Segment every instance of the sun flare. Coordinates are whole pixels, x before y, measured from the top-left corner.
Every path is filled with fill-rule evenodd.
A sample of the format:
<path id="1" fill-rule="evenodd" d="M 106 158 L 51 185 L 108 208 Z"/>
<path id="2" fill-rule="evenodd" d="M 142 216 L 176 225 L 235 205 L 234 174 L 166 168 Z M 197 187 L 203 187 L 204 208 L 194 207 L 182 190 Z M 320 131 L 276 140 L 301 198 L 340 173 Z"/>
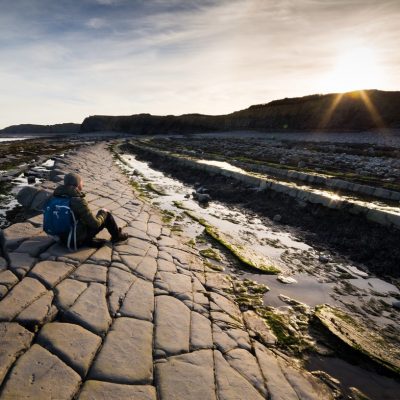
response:
<path id="1" fill-rule="evenodd" d="M 376 53 L 373 49 L 366 47 L 357 47 L 338 55 L 336 63 L 333 68 L 324 81 L 323 85 L 327 91 L 339 92 L 377 88 L 381 87 L 383 83 L 383 71 Z"/>

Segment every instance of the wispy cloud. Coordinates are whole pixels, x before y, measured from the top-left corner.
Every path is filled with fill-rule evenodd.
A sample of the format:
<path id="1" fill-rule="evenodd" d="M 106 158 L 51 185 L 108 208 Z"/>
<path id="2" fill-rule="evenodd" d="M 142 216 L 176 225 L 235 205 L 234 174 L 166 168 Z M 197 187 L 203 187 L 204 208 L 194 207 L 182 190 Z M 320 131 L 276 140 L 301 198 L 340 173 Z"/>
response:
<path id="1" fill-rule="evenodd" d="M 89 114 L 131 114 L 141 112 L 160 114 L 179 114 L 188 112 L 225 113 L 277 98 L 320 92 L 322 81 L 343 48 L 366 44 L 375 48 L 385 67 L 387 86 L 381 89 L 398 89 L 400 84 L 400 56 L 398 52 L 400 5 L 398 1 L 386 0 L 323 0 L 219 0 L 188 1 L 168 0 L 83 0 L 78 2 L 42 0 L 0 0 L 0 77 L 2 84 L 0 126 L 23 122 L 46 123 L 81 120 Z"/>
<path id="2" fill-rule="evenodd" d="M 101 18 L 91 18 L 86 22 L 86 26 L 87 26 L 94 29 L 99 29 L 104 27 L 108 25 L 107 24 L 105 20 Z"/>

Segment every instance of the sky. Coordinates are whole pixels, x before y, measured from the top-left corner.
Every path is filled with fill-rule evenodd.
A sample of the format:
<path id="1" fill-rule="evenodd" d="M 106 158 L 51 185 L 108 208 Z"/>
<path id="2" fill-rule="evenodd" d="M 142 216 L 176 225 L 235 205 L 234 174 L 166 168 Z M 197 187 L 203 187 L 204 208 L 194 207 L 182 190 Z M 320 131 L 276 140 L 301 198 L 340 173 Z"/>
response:
<path id="1" fill-rule="evenodd" d="M 400 0 L 104 0 L 0 0 L 0 128 L 21 123 L 49 124 L 65 122 L 80 122 L 89 115 L 130 115 L 140 113 L 160 115 L 192 113 L 225 114 L 279 98 L 362 89 L 400 90 Z"/>

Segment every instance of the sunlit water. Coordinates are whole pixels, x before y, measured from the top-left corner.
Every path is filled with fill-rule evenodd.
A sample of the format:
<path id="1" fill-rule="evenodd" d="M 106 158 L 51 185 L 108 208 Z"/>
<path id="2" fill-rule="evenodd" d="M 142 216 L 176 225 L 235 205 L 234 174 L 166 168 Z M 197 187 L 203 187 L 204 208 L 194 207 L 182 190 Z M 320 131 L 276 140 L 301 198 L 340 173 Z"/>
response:
<path id="1" fill-rule="evenodd" d="M 0 142 L 18 141 L 22 140 L 26 140 L 28 138 L 24 137 L 17 137 L 19 138 L 12 137 L 6 138 L 2 137 L 1 139 L 0 137 Z"/>
<path id="2" fill-rule="evenodd" d="M 258 217 L 250 216 L 242 210 L 219 202 L 212 201 L 207 208 L 202 207 L 192 198 L 186 200 L 185 196 L 193 192 L 194 188 L 186 185 L 179 181 L 166 176 L 162 172 L 154 170 L 145 162 L 139 161 L 131 154 L 122 154 L 122 158 L 130 167 L 123 166 L 130 172 L 135 171 L 134 179 L 138 180 L 145 184 L 150 182 L 158 189 L 164 192 L 164 196 L 157 196 L 154 200 L 160 208 L 179 214 L 183 211 L 175 206 L 173 202 L 179 202 L 186 208 L 191 210 L 198 216 L 203 218 L 210 224 L 242 246 L 250 249 L 272 264 L 280 268 L 284 274 L 291 274 L 296 280 L 297 284 L 286 284 L 279 282 L 275 276 L 240 271 L 243 276 L 268 285 L 271 290 L 264 295 L 264 304 L 277 307 L 286 305 L 279 297 L 280 293 L 312 306 L 325 303 L 335 305 L 339 302 L 331 296 L 336 282 L 328 282 L 305 272 L 296 272 L 298 264 L 304 271 L 304 266 L 295 259 L 298 252 L 303 252 L 311 258 L 318 259 L 318 252 L 293 234 L 288 232 L 283 226 L 271 222 L 267 227 Z M 366 279 L 370 275 L 350 263 L 347 262 L 340 267 L 346 270 L 354 276 L 350 281 L 354 286 L 370 290 L 370 295 L 374 292 L 381 292 L 386 295 L 391 294 L 400 294 L 397 288 L 377 278 Z M 204 229 L 196 224 L 188 224 L 187 231 L 193 237 L 200 233 Z M 285 261 L 284 253 L 292 254 L 292 261 Z M 393 297 L 387 297 L 388 302 L 395 301 Z M 373 287 L 368 283 L 373 281 Z"/>
<path id="3" fill-rule="evenodd" d="M 211 160 L 196 160 L 200 164 L 205 164 L 218 167 L 227 171 L 239 172 L 245 175 L 262 177 L 269 181 L 278 183 L 285 186 L 303 191 L 317 194 L 324 197 L 333 202 L 334 201 L 346 202 L 352 204 L 360 206 L 366 209 L 377 210 L 393 215 L 400 216 L 400 207 L 388 205 L 381 201 L 365 201 L 355 196 L 339 194 L 329 190 L 319 189 L 305 184 L 301 184 L 294 182 L 281 181 L 272 176 L 267 175 L 253 174 L 236 167 L 226 162 Z"/>

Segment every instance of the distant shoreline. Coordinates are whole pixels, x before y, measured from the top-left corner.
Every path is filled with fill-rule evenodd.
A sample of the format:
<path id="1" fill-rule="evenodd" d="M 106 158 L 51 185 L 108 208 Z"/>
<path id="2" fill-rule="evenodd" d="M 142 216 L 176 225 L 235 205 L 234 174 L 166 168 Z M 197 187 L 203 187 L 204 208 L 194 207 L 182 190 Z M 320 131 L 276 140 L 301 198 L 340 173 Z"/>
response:
<path id="1" fill-rule="evenodd" d="M 313 131 L 307 132 L 273 132 L 249 131 L 230 131 L 222 132 L 190 133 L 180 134 L 166 133 L 143 135 L 137 135 L 133 133 L 108 131 L 99 131 L 83 133 L 42 133 L 44 134 L 33 133 L 23 134 L 23 138 L 18 133 L 0 134 L 0 142 L 37 139 L 37 138 L 50 139 L 89 139 L 98 138 L 102 139 L 113 138 L 127 138 L 131 139 L 149 137 L 166 137 L 175 138 L 187 136 L 194 136 L 200 138 L 237 138 L 237 139 L 249 137 L 257 138 L 264 140 L 283 140 L 313 142 L 342 143 L 367 144 L 400 148 L 400 129 L 394 129 L 390 130 L 382 130 L 359 132 L 317 132 Z"/>

